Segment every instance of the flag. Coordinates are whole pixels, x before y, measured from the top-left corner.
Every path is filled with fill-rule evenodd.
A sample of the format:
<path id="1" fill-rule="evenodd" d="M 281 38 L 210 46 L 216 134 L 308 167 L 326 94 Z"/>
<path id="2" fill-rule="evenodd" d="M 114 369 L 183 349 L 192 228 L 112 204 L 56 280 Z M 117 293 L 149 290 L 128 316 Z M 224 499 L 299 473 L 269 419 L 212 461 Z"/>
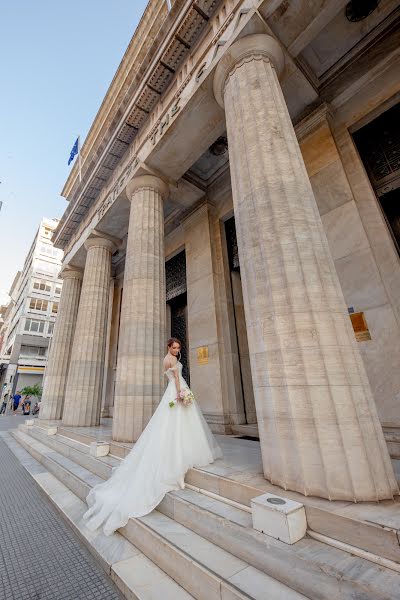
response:
<path id="1" fill-rule="evenodd" d="M 72 162 L 76 154 L 77 155 L 79 151 L 79 136 L 76 140 L 70 153 L 70 156 L 68 162 L 68 166 Z"/>

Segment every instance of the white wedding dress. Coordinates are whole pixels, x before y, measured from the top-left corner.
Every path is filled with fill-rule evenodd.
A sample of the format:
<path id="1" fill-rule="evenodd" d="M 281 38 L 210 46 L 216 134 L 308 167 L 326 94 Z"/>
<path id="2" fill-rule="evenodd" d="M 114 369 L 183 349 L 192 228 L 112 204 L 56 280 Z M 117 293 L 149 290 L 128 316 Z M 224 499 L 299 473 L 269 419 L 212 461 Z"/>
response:
<path id="1" fill-rule="evenodd" d="M 114 469 L 109 480 L 95 486 L 87 496 L 88 509 L 84 516 L 87 520 L 87 525 L 92 531 L 102 526 L 105 534 L 109 535 L 127 523 L 129 518 L 144 516 L 153 510 L 161 501 L 167 492 L 184 488 L 185 473 L 194 466 L 201 467 L 208 465 L 222 454 L 196 402 L 186 407 L 179 403 L 171 408 L 168 403 L 176 398 L 177 393 L 173 370 L 178 369 L 181 389 L 189 387 L 182 376 L 182 365 L 179 361 L 174 368 L 166 371 L 169 382 L 161 401 L 147 426 L 130 452 L 118 467 Z"/>

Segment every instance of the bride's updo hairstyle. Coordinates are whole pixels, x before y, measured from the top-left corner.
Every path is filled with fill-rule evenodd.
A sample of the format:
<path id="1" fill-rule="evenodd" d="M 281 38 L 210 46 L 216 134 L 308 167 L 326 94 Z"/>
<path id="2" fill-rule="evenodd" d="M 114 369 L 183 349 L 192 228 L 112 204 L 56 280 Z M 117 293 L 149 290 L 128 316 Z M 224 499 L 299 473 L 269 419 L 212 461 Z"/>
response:
<path id="1" fill-rule="evenodd" d="M 170 348 L 174 343 L 178 343 L 181 348 L 181 343 L 179 339 L 174 337 L 172 337 L 168 339 L 167 343 L 167 347 Z"/>

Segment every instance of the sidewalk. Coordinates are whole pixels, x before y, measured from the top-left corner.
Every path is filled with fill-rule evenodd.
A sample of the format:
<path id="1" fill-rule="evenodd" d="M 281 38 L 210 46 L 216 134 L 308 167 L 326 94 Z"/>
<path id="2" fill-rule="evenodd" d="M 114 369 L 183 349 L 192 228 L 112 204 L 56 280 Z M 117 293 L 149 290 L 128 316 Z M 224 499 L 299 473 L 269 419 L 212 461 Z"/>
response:
<path id="1" fill-rule="evenodd" d="M 33 481 L 4 442 L 3 437 L 9 435 L 4 431 L 11 427 L 15 428 L 28 417 L 18 416 L 0 417 L 0 459 L 0 599 L 5 600 L 121 600 L 122 597 L 115 586 L 39 490 Z"/>

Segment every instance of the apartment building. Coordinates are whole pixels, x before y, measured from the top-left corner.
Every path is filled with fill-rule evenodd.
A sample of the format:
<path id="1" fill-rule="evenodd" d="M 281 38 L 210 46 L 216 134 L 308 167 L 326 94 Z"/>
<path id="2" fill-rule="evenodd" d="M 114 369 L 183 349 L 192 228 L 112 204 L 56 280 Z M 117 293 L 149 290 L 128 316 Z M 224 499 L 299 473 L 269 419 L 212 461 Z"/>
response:
<path id="1" fill-rule="evenodd" d="M 62 280 L 58 278 L 64 251 L 53 247 L 51 236 L 58 223 L 56 219 L 43 218 L 25 261 L 23 268 L 14 281 L 10 293 L 10 302 L 5 313 L 8 326 L 3 325 L 3 338 L 0 357 L 2 385 L 7 384 L 7 388 L 14 391 L 28 385 L 41 384 L 58 309 L 62 286 Z"/>

